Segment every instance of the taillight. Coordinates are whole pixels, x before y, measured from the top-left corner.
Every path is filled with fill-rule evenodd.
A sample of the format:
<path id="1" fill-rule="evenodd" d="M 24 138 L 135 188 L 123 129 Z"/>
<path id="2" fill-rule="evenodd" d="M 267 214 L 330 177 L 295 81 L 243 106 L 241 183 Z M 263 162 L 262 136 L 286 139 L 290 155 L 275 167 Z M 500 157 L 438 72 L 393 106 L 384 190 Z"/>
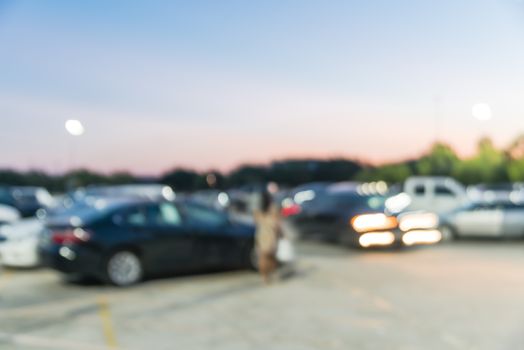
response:
<path id="1" fill-rule="evenodd" d="M 87 231 L 81 228 L 75 228 L 76 229 L 53 230 L 51 238 L 52 242 L 58 244 L 62 245 L 67 244 L 76 244 L 86 242 L 91 238 L 91 234 Z"/>
<path id="2" fill-rule="evenodd" d="M 301 212 L 301 208 L 300 205 L 296 204 L 290 204 L 292 205 L 282 207 L 281 212 L 281 214 L 283 217 L 287 217 L 299 214 Z"/>

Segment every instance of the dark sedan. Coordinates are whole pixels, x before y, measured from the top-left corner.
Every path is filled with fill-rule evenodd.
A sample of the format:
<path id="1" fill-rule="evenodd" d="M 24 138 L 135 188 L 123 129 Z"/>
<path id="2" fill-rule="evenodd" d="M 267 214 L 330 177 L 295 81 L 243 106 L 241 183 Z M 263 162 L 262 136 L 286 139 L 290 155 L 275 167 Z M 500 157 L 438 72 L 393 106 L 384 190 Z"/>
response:
<path id="1" fill-rule="evenodd" d="M 85 206 L 48 219 L 47 228 L 40 239 L 39 250 L 43 263 L 48 266 L 64 273 L 74 273 L 96 277 L 115 285 L 124 286 L 136 283 L 146 276 L 167 273 L 194 270 L 236 267 L 254 267 L 254 226 L 235 222 L 225 214 L 191 202 L 185 202 L 122 200 L 118 201 L 99 199 L 91 206 Z"/>
<path id="2" fill-rule="evenodd" d="M 434 214 L 426 213 L 407 213 L 395 216 L 388 214 L 385 205 L 386 197 L 379 195 L 366 193 L 366 187 L 356 183 L 339 183 L 315 190 L 309 190 L 297 193 L 295 197 L 303 197 L 308 200 L 299 201 L 293 214 L 288 219 L 302 237 L 314 237 L 337 242 L 359 248 L 384 247 L 435 243 L 441 240 L 441 236 L 437 229 L 438 222 Z"/>

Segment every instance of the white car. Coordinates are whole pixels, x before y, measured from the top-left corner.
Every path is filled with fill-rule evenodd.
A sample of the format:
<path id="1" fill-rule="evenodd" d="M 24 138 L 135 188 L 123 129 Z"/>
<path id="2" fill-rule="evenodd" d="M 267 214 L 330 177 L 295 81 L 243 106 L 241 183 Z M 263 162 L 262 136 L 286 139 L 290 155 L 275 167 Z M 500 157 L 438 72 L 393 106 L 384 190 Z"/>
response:
<path id="1" fill-rule="evenodd" d="M 43 223 L 38 218 L 30 218 L 0 227 L 0 262 L 3 266 L 28 268 L 38 266 L 40 263 L 37 249 L 39 234 L 44 227 Z"/>
<path id="2" fill-rule="evenodd" d="M 407 179 L 403 186 L 403 192 L 409 196 L 409 203 L 404 210 L 411 211 L 425 210 L 440 214 L 444 214 L 452 211 L 470 202 L 465 187 L 454 179 L 448 177 L 428 176 L 414 176 Z"/>
<path id="3" fill-rule="evenodd" d="M 20 219 L 20 215 L 19 211 L 14 208 L 10 206 L 0 204 L 0 225 L 14 222 Z"/>
<path id="4" fill-rule="evenodd" d="M 524 204 L 519 204 L 511 202 L 497 202 L 493 203 L 479 203 L 471 204 L 446 215 L 442 217 L 441 227 L 444 234 L 455 238 L 472 237 L 499 238 L 524 238 Z"/>

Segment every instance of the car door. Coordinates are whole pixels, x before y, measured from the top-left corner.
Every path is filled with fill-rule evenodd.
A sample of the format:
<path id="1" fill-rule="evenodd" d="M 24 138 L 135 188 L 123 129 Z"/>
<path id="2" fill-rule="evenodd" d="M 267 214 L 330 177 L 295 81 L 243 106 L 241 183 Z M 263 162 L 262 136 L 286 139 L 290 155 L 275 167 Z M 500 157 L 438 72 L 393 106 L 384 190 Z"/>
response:
<path id="1" fill-rule="evenodd" d="M 458 234 L 462 236 L 483 237 L 497 237 L 502 235 L 503 212 L 501 208 L 494 204 L 483 204 L 481 205 L 477 205 L 456 214 L 455 219 L 455 227 Z"/>
<path id="2" fill-rule="evenodd" d="M 455 192 L 453 188 L 440 183 L 434 183 L 433 187 L 431 192 L 433 197 L 432 200 L 432 210 L 439 213 L 445 213 L 450 211 L 456 208 L 460 203 L 459 194 Z"/>
<path id="3" fill-rule="evenodd" d="M 199 265 L 199 267 L 208 267 L 206 268 L 221 267 L 231 264 L 233 260 L 232 252 L 235 246 L 235 237 L 229 233 L 229 220 L 226 214 L 204 206 L 203 205 L 191 204 L 186 203 L 183 208 L 184 218 L 187 222 L 188 227 L 193 235 L 195 240 L 195 260 Z"/>
<path id="4" fill-rule="evenodd" d="M 146 205 L 147 210 L 148 226 L 152 233 L 153 237 L 153 244 L 151 244 L 152 254 L 154 258 L 155 264 L 160 271 L 178 271 L 190 269 L 194 266 L 194 236 L 185 223 L 181 214 L 175 204 L 171 202 L 160 202 Z"/>
<path id="5" fill-rule="evenodd" d="M 120 246 L 133 246 L 140 250 L 142 260 L 145 268 L 150 272 L 155 273 L 172 271 L 178 268 L 182 268 L 191 261 L 192 240 L 188 232 L 184 228 L 177 214 L 176 207 L 174 214 L 172 213 L 166 217 L 166 210 L 163 205 L 155 203 L 148 204 L 139 204 L 128 207 L 114 215 L 113 220 L 120 229 L 116 232 L 121 232 L 116 243 Z"/>
<path id="6" fill-rule="evenodd" d="M 513 238 L 524 237 L 524 207 L 522 204 L 504 203 L 503 218 L 503 235 L 506 237 Z"/>

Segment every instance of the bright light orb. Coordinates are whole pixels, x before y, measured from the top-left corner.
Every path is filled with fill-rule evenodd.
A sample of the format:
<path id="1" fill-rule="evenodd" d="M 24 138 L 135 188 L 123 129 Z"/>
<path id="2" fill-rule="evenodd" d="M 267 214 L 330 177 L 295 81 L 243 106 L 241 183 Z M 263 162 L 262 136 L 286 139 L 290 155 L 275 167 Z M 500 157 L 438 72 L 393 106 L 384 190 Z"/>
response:
<path id="1" fill-rule="evenodd" d="M 65 123 L 65 128 L 69 134 L 73 135 L 74 136 L 79 136 L 83 135 L 85 131 L 84 127 L 80 121 L 78 120 L 67 120 Z"/>
<path id="2" fill-rule="evenodd" d="M 490 105 L 486 103 L 478 103 L 472 106 L 472 113 L 473 117 L 477 119 L 477 120 L 484 121 L 490 120 L 492 117 L 492 111 Z"/>

